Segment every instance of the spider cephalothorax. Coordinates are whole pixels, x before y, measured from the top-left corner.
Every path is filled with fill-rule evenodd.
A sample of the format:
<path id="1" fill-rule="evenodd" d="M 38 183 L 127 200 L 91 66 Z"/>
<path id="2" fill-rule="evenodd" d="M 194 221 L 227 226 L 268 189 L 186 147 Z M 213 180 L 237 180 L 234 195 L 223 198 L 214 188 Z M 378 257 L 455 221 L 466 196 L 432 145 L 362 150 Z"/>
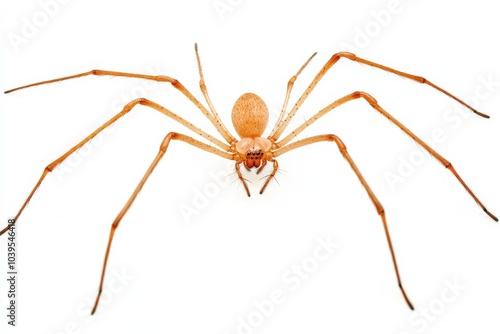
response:
<path id="1" fill-rule="evenodd" d="M 352 53 L 342 52 L 334 54 L 320 70 L 289 111 L 288 104 L 294 83 L 301 72 L 315 55 L 314 53 L 288 82 L 284 104 L 275 125 L 267 138 L 261 137 L 269 120 L 268 109 L 263 100 L 254 93 L 245 93 L 235 102 L 232 112 L 233 125 L 240 139 L 236 139 L 225 127 L 210 100 L 205 84 L 197 45 L 195 49 L 200 79 L 200 88 L 206 102 L 206 107 L 196 97 L 177 80 L 168 76 L 139 74 L 101 70 L 93 70 L 70 76 L 35 83 L 6 91 L 8 93 L 25 88 L 89 75 L 137 78 L 169 83 L 195 105 L 199 110 L 213 125 L 225 142 L 202 130 L 170 110 L 146 98 L 135 99 L 126 104 L 121 111 L 45 168 L 41 176 L 15 217 L 16 222 L 48 173 L 72 154 L 86 144 L 101 132 L 130 111 L 138 104 L 154 109 L 181 124 L 205 140 L 205 142 L 180 133 L 169 132 L 162 141 L 157 155 L 130 197 L 112 224 L 102 270 L 98 294 L 92 312 L 96 310 L 103 287 L 103 283 L 109 254 L 115 230 L 141 190 L 143 186 L 166 152 L 171 141 L 180 141 L 226 159 L 235 161 L 236 174 L 243 185 L 247 195 L 250 196 L 250 191 L 240 171 L 241 163 L 247 169 L 258 168 L 257 173 L 263 170 L 267 162 L 272 162 L 272 169 L 260 191 L 262 193 L 278 169 L 277 157 L 292 150 L 320 142 L 334 142 L 339 151 L 349 164 L 368 194 L 382 220 L 399 287 L 409 307 L 413 307 L 402 285 L 390 236 L 385 217 L 385 211 L 347 151 L 346 146 L 339 137 L 333 134 L 323 134 L 298 140 L 297 137 L 303 130 L 340 105 L 358 99 L 363 99 L 372 108 L 398 127 L 407 135 L 420 145 L 452 173 L 478 205 L 494 220 L 499 221 L 478 199 L 448 161 L 381 107 L 371 95 L 357 91 L 336 100 L 317 112 L 282 139 L 281 137 L 291 120 L 322 78 L 336 62 L 342 58 L 381 69 L 432 87 L 452 98 L 478 115 L 488 118 L 488 116 L 477 111 L 466 103 L 422 77 L 399 71 L 358 57 Z M 0 231 L 0 235 L 8 230 L 10 225 Z"/>
<path id="2" fill-rule="evenodd" d="M 266 157 L 272 156 L 270 151 L 272 144 L 270 140 L 265 138 L 260 137 L 256 137 L 252 138 L 248 137 L 247 138 L 243 138 L 236 143 L 236 150 L 240 157 L 240 161 L 244 163 L 246 168 L 259 167 L 262 159 L 264 165 L 266 162 Z"/>

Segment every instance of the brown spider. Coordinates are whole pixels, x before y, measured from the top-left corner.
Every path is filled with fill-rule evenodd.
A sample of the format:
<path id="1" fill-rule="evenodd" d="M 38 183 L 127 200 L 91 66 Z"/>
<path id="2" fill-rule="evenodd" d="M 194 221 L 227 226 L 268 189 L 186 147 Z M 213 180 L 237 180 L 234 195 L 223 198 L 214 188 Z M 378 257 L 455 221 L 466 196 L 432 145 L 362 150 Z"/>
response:
<path id="1" fill-rule="evenodd" d="M 260 173 L 268 162 L 272 162 L 273 168 L 260 191 L 261 195 L 278 170 L 277 157 L 289 151 L 312 144 L 325 141 L 335 142 L 340 152 L 350 165 L 368 194 L 382 220 L 391 255 L 399 287 L 410 309 L 414 309 L 402 285 L 391 240 L 386 221 L 384 209 L 348 153 L 345 145 L 339 137 L 333 134 L 319 135 L 291 142 L 300 133 L 310 125 L 335 108 L 347 102 L 360 98 L 364 99 L 372 108 L 387 118 L 426 150 L 454 175 L 485 213 L 497 222 L 498 220 L 478 199 L 458 174 L 450 163 L 382 108 L 372 96 L 364 92 L 358 91 L 347 95 L 329 104 L 283 138 L 279 139 L 291 120 L 309 95 L 330 68 L 342 58 L 381 69 L 432 87 L 450 97 L 480 116 L 489 118 L 489 116 L 479 112 L 461 100 L 422 77 L 409 74 L 358 57 L 352 53 L 342 52 L 334 54 L 320 70 L 292 108 L 287 112 L 288 103 L 294 83 L 301 72 L 316 54 L 312 55 L 288 82 L 284 103 L 277 121 L 267 138 L 261 137 L 267 125 L 269 116 L 267 107 L 263 100 L 254 93 L 243 94 L 234 104 L 232 112 L 232 121 L 240 140 L 234 137 L 221 121 L 209 98 L 202 71 L 197 45 L 195 49 L 200 79 L 199 86 L 207 104 L 208 109 L 197 99 L 177 80 L 167 76 L 138 74 L 101 70 L 94 70 L 70 76 L 35 83 L 8 90 L 7 93 L 34 86 L 90 75 L 130 77 L 169 83 L 186 97 L 207 117 L 227 143 L 225 143 L 200 129 L 168 109 L 154 102 L 144 98 L 136 99 L 126 104 L 121 111 L 56 160 L 46 166 L 40 178 L 15 217 L 16 222 L 48 173 L 52 171 L 69 156 L 139 104 L 155 109 L 183 125 L 207 140 L 210 144 L 205 143 L 184 134 L 173 132 L 168 133 L 162 142 L 158 153 L 127 202 L 112 224 L 103 264 L 98 293 L 91 314 L 95 313 L 101 295 L 108 259 L 115 230 L 137 196 L 144 184 L 166 152 L 171 140 L 178 140 L 227 159 L 235 161 L 235 171 L 249 197 L 250 192 L 240 170 L 242 164 L 249 172 L 253 168 L 257 169 L 256 173 Z M 0 234 L 5 233 L 9 227 L 5 227 Z"/>

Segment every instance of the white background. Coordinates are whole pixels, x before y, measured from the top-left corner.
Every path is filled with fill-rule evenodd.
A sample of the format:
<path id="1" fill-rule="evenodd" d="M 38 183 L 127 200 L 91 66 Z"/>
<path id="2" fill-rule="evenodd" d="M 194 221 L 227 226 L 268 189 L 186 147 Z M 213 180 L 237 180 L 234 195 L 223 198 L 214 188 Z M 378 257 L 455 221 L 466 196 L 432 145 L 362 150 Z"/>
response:
<path id="1" fill-rule="evenodd" d="M 299 139 L 322 133 L 338 133 L 386 210 L 403 282 L 417 310 L 411 313 L 399 292 L 381 222 L 361 185 L 333 144 L 321 143 L 280 157 L 280 174 L 263 195 L 257 194 L 263 181 L 250 173 L 252 197 L 248 199 L 225 160 L 175 141 L 118 228 L 108 267 L 107 284 L 114 283 L 94 317 L 88 315 L 97 289 L 109 227 L 156 154 L 161 141 L 168 131 L 190 132 L 154 111 L 138 107 L 67 165 L 66 173 L 49 174 L 18 222 L 18 327 L 6 326 L 5 235 L 1 241 L 0 326 L 2 333 L 94 333 L 125 332 L 204 333 L 453 333 L 464 332 L 499 333 L 500 293 L 500 227 L 482 212 L 453 176 L 393 125 L 360 100 L 339 108 L 302 133 Z M 1 2 L 2 48 L 1 90 L 96 68 L 166 75 L 177 78 L 201 100 L 193 44 L 198 42 L 211 99 L 228 128 L 232 129 L 230 111 L 238 95 L 251 90 L 267 101 L 273 121 L 281 108 L 287 81 L 314 51 L 319 53 L 298 79 L 292 95 L 292 104 L 331 55 L 351 45 L 359 56 L 427 78 L 462 98 L 482 97 L 477 109 L 492 116 L 488 121 L 464 111 L 454 101 L 426 86 L 343 60 L 334 66 L 300 110 L 289 130 L 333 100 L 356 90 L 368 91 L 389 112 L 426 140 L 436 131 L 442 133 L 436 149 L 454 164 L 458 172 L 493 213 L 500 215 L 499 139 L 500 135 L 500 86 L 485 89 L 481 77 L 500 81 L 497 10 L 490 1 L 336 1 L 219 1 L 231 9 L 218 13 L 212 1 L 70 1 L 58 5 L 44 23 L 43 2 Z M 118 111 L 123 104 L 145 90 L 143 80 L 89 77 L 1 95 L 1 223 L 14 216 L 45 167 Z M 200 112 L 167 83 L 147 89 L 145 96 L 170 108 L 210 133 L 218 135 Z M 318 238 L 335 240 L 341 246 L 293 291 L 283 277 L 293 264 L 310 263 Z M 255 303 L 268 299 L 273 290 L 283 291 L 285 300 L 253 327 L 238 327 L 251 316 L 259 320 Z M 399 182 L 391 187 L 386 178 L 410 158 L 421 157 Z M 205 204 L 187 220 L 179 210 Z M 454 294 L 445 282 L 456 282 L 462 287 Z M 27 22 L 39 24 L 37 31 L 26 31 Z M 229 175 L 217 184 L 211 175 Z M 16 47 L 11 38 L 26 38 Z M 195 202 L 203 192 L 207 202 Z M 116 281 L 121 271 L 129 278 Z"/>

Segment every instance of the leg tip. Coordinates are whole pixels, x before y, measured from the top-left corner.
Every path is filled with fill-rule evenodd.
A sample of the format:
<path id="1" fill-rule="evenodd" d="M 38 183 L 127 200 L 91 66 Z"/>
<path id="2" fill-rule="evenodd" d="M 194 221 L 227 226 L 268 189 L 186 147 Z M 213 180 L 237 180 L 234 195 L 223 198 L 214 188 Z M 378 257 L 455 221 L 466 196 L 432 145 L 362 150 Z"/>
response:
<path id="1" fill-rule="evenodd" d="M 485 208 L 484 211 L 486 214 L 496 222 L 498 222 L 498 218 L 494 215 L 491 213 Z"/>
<path id="2" fill-rule="evenodd" d="M 414 307 L 407 295 L 401 283 L 399 283 L 399 286 L 404 298 L 407 303 L 407 304 L 412 311 L 414 310 Z"/>
<path id="3" fill-rule="evenodd" d="M 474 109 L 471 109 L 474 113 L 484 118 L 485 118 L 489 119 L 490 117 L 489 115 L 482 113 Z"/>

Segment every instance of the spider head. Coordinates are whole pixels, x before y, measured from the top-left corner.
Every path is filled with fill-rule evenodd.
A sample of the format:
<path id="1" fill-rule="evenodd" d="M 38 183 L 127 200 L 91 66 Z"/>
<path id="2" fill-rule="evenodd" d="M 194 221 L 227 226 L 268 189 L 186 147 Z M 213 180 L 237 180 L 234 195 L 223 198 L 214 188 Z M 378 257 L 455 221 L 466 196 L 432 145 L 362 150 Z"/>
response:
<path id="1" fill-rule="evenodd" d="M 272 145 L 270 140 L 260 137 L 255 138 L 244 138 L 239 141 L 236 145 L 236 149 L 239 154 L 241 159 L 244 163 L 247 168 L 257 167 L 261 167 L 262 160 L 266 159 L 265 153 L 269 151 Z"/>
<path id="2" fill-rule="evenodd" d="M 258 147 L 253 147 L 249 149 L 248 148 L 246 155 L 245 166 L 248 168 L 256 167 L 256 168 L 260 167 L 262 158 L 264 155 L 263 151 Z"/>
<path id="3" fill-rule="evenodd" d="M 262 99 L 254 93 L 245 93 L 237 99 L 232 110 L 232 119 L 233 125 L 240 138 L 253 138 L 260 137 L 263 133 L 267 125 L 269 117 L 268 108 Z"/>

